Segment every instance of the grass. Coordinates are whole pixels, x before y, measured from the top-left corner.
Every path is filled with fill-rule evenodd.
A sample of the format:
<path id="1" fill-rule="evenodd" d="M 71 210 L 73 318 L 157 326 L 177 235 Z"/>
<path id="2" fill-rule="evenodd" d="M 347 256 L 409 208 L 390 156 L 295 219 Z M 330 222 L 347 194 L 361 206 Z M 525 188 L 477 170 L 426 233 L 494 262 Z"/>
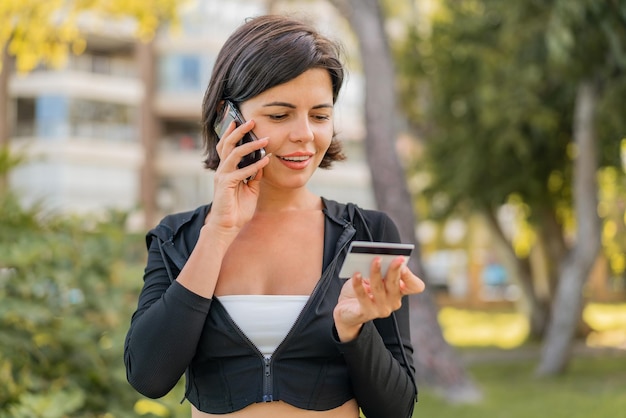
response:
<path id="1" fill-rule="evenodd" d="M 482 402 L 470 405 L 450 405 L 423 387 L 420 391 L 420 398 L 413 417 L 494 418 L 518 418 L 539 417 L 562 418 L 613 418 L 626 417 L 626 355 L 616 356 L 579 357 L 572 362 L 570 372 L 562 377 L 547 379 L 538 379 L 534 377 L 535 362 L 526 360 L 504 363 L 500 362 L 475 364 L 469 367 L 470 372 L 482 389 L 484 397 Z"/>
<path id="2" fill-rule="evenodd" d="M 468 370 L 483 392 L 484 398 L 482 402 L 470 405 L 450 405 L 425 387 L 420 387 L 420 401 L 416 408 L 414 417 L 495 418 L 525 418 L 529 417 L 572 418 L 626 418 L 626 328 L 626 304 L 605 305 L 591 304 L 585 309 L 584 318 L 593 329 L 582 351 L 572 361 L 567 374 L 557 377 L 540 379 L 534 376 L 538 358 L 537 347 L 527 347 L 522 344 L 529 330 L 520 314 L 510 312 L 498 313 L 475 312 L 446 308 L 442 309 L 440 319 L 444 333 L 449 342 L 458 348 L 459 353 L 467 358 L 474 358 L 478 355 L 483 359 L 469 365 Z M 504 362 L 501 355 L 496 362 L 489 354 L 508 353 Z"/>

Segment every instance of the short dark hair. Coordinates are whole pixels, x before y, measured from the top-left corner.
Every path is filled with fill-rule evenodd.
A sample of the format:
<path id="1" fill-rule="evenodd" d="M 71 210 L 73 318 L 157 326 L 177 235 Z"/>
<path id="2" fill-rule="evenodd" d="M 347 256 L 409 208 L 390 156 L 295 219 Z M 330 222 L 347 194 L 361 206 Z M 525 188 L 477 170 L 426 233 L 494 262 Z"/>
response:
<path id="1" fill-rule="evenodd" d="M 218 54 L 204 97 L 202 107 L 202 130 L 204 149 L 206 156 L 204 163 L 206 168 L 216 169 L 220 161 L 216 148 L 218 138 L 213 127 L 216 120 L 219 106 L 223 100 L 229 100 L 237 104 L 252 98 L 269 89 L 294 79 L 309 69 L 319 68 L 327 70 L 331 79 L 334 104 L 336 101 L 344 79 L 344 68 L 340 60 L 341 50 L 339 45 L 321 34 L 311 25 L 292 17 L 277 15 L 264 15 L 247 20 L 229 37 Z M 334 135 L 331 144 L 320 164 L 320 168 L 329 168 L 333 162 L 345 159 L 341 144 Z"/>

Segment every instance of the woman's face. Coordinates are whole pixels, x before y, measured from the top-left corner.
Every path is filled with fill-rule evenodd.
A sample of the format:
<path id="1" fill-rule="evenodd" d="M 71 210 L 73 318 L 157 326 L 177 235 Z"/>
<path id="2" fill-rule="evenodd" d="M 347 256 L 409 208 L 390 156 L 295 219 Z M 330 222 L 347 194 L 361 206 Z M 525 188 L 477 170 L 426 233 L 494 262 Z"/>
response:
<path id="1" fill-rule="evenodd" d="M 331 78 L 325 69 L 310 69 L 294 79 L 270 89 L 240 104 L 240 111 L 246 120 L 254 119 L 255 123 L 253 131 L 258 138 L 269 137 L 266 153 L 273 153 L 269 163 L 263 170 L 263 181 L 277 186 L 294 188 L 304 186 L 308 181 L 322 160 L 331 142 L 333 135 L 333 96 Z"/>

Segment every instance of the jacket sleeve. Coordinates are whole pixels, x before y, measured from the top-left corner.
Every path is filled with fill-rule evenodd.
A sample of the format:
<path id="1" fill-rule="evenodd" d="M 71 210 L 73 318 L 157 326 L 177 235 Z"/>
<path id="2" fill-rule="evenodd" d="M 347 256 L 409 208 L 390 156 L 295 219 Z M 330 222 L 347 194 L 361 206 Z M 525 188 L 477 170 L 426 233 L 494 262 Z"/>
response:
<path id="1" fill-rule="evenodd" d="M 128 382 L 140 393 L 151 398 L 162 397 L 174 387 L 183 374 L 193 358 L 210 307 L 211 301 L 188 290 L 177 282 L 170 282 L 163 258 L 160 252 L 155 238 L 149 246 L 148 259 L 144 275 L 144 284 L 139 297 L 137 309 L 131 319 L 131 323 L 125 340 L 124 357 Z"/>
<path id="2" fill-rule="evenodd" d="M 378 319 L 364 324 L 356 340 L 338 344 L 348 366 L 356 399 L 365 416 L 369 418 L 400 418 L 409 417 L 417 400 L 417 388 L 414 378 L 413 349 L 410 338 L 408 297 L 404 297 L 401 308 L 388 318 Z M 365 211 L 367 220 L 373 239 L 378 241 L 399 242 L 400 238 L 396 226 L 387 215 L 378 212 L 373 220 L 371 211 Z M 394 317 L 399 331 L 396 336 Z"/>

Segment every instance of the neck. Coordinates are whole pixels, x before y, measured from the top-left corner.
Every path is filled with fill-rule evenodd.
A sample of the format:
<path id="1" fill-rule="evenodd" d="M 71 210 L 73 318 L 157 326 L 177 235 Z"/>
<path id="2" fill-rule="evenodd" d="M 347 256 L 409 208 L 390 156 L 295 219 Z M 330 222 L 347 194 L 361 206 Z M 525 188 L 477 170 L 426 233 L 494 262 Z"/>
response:
<path id="1" fill-rule="evenodd" d="M 298 190 L 282 191 L 277 193 L 266 190 L 262 190 L 257 201 L 256 213 L 267 212 L 280 212 L 287 211 L 310 210 L 322 210 L 322 205 L 321 198 L 307 189 L 303 188 Z"/>

